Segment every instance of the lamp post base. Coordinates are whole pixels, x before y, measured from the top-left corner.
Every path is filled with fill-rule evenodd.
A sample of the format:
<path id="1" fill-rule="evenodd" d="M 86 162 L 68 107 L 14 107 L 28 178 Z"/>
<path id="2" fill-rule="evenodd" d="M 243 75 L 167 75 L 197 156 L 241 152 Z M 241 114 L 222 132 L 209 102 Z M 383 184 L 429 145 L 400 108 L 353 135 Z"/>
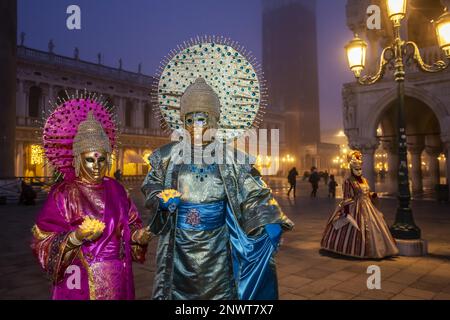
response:
<path id="1" fill-rule="evenodd" d="M 428 254 L 428 243 L 426 240 L 420 239 L 407 240 L 403 239 L 395 239 L 396 241 L 397 246 L 399 250 L 399 255 L 402 256 L 424 256 Z"/>
<path id="2" fill-rule="evenodd" d="M 416 226 L 413 218 L 412 211 L 409 207 L 409 203 L 402 203 L 405 201 L 404 198 L 400 198 L 400 206 L 397 210 L 397 212 L 394 224 L 389 228 L 393 237 L 397 239 L 410 240 L 416 240 L 421 238 L 421 232 L 420 228 Z"/>

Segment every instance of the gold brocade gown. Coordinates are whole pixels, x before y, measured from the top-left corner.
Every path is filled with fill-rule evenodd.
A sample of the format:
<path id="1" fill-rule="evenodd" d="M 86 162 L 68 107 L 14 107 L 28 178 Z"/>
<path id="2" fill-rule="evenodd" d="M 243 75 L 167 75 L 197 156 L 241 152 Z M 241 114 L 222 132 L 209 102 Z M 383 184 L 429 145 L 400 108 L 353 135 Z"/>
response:
<path id="1" fill-rule="evenodd" d="M 359 258 L 373 258 L 378 259 L 397 255 L 399 251 L 386 223 L 383 214 L 373 205 L 369 185 L 364 177 L 360 183 L 354 176 L 346 179 L 343 186 L 344 200 L 338 206 L 329 219 L 326 226 L 321 243 L 321 248 L 339 254 Z M 347 212 L 353 219 L 354 224 L 350 223 L 337 227 L 336 221 L 343 216 Z M 345 211 L 344 207 L 349 207 Z"/>

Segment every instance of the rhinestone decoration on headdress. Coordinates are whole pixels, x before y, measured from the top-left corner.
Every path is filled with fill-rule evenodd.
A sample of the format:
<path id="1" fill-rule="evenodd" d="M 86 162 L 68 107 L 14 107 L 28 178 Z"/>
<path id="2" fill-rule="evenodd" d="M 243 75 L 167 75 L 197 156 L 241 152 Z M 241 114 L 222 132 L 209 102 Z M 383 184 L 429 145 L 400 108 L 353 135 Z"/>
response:
<path id="1" fill-rule="evenodd" d="M 196 38 L 184 43 L 175 50 L 163 61 L 153 87 L 154 108 L 160 112 L 163 123 L 163 128 L 174 130 L 183 128 L 183 124 L 180 118 L 180 99 L 186 89 L 200 77 L 208 83 L 219 97 L 220 103 L 219 138 L 233 138 L 241 134 L 247 129 L 257 126 L 262 121 L 261 114 L 266 102 L 266 91 L 262 77 L 261 67 L 249 52 L 235 42 L 221 37 L 208 37 Z M 222 129 L 233 129 L 231 133 L 227 130 L 225 135 Z"/>
<path id="2" fill-rule="evenodd" d="M 85 128 L 82 125 L 83 137 L 88 127 L 94 128 L 97 133 L 101 128 L 104 136 L 109 140 L 109 152 L 116 146 L 117 124 L 112 111 L 112 107 L 106 106 L 106 102 L 102 101 L 102 98 L 86 92 L 82 93 L 77 93 L 71 97 L 68 96 L 68 100 L 61 101 L 51 113 L 45 122 L 43 130 L 43 143 L 46 157 L 51 165 L 67 179 L 75 176 L 75 170 L 73 164 L 74 157 L 73 144 L 81 123 L 86 123 Z M 89 148 L 81 140 L 85 140 L 81 138 L 79 144 L 75 146 L 77 152 L 82 149 Z M 106 147 L 104 138 L 101 147 Z M 88 114 L 92 114 L 92 118 L 87 120 Z"/>
<path id="3" fill-rule="evenodd" d="M 74 138 L 72 152 L 74 156 L 86 152 L 101 150 L 106 152 L 111 153 L 111 147 L 109 139 L 102 127 L 101 123 L 96 120 L 93 115 L 93 111 L 89 111 L 88 115 L 86 120 L 81 122 L 78 127 L 77 133 Z"/>

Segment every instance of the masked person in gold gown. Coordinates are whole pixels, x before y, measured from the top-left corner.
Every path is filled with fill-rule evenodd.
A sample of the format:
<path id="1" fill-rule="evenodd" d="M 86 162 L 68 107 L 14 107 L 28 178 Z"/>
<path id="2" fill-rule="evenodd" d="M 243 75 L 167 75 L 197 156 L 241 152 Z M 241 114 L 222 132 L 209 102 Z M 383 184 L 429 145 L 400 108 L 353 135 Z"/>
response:
<path id="1" fill-rule="evenodd" d="M 347 159 L 350 166 L 350 175 L 345 181 L 343 185 L 343 199 L 329 219 L 326 226 L 321 243 L 321 248 L 342 255 L 360 258 L 369 258 L 380 259 L 386 257 L 397 255 L 399 251 L 381 212 L 374 206 L 373 201 L 376 197 L 376 193 L 370 192 L 369 186 L 367 181 L 362 175 L 362 154 L 358 151 L 353 151 L 348 154 Z"/>

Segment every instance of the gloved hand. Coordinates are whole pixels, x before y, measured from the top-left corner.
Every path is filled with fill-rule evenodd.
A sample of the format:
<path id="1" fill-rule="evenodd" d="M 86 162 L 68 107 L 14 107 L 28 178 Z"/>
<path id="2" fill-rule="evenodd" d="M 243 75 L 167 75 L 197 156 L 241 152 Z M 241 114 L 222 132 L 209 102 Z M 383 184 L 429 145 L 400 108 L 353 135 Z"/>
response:
<path id="1" fill-rule="evenodd" d="M 159 199 L 159 206 L 164 210 L 166 210 L 172 213 L 176 210 L 181 201 L 181 193 L 175 190 L 171 189 L 166 189 L 168 190 L 164 190 L 157 195 Z"/>
<path id="2" fill-rule="evenodd" d="M 151 239 L 152 236 L 149 228 L 151 228 L 148 226 L 143 228 L 142 228 L 135 231 L 132 236 L 132 241 L 140 245 L 147 245 Z"/>
<path id="3" fill-rule="evenodd" d="M 280 224 L 276 223 L 272 224 L 269 224 L 265 225 L 265 230 L 269 236 L 273 245 L 276 249 L 279 247 L 282 233 L 282 229 Z"/>

